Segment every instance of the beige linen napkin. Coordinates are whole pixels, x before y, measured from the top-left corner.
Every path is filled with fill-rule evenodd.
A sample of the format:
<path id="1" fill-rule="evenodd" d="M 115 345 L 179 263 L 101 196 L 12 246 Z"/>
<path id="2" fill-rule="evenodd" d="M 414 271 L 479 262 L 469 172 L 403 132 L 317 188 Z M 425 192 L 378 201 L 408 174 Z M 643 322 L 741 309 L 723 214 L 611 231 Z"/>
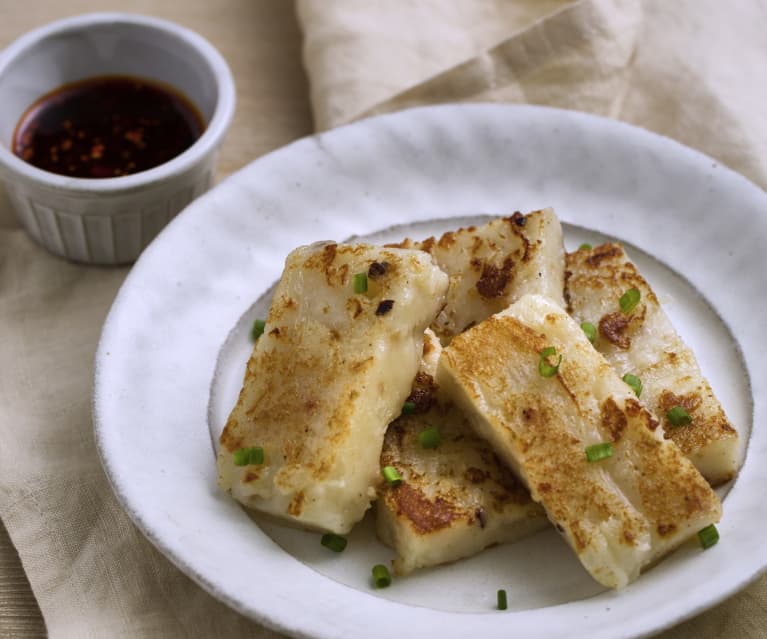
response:
<path id="1" fill-rule="evenodd" d="M 368 115 L 440 102 L 483 101 L 537 104 L 584 111 L 630 122 L 670 137 L 706 153 L 767 188 L 767 2 L 756 0 L 582 0 L 567 2 L 540 2 L 536 0 L 480 0 L 473 2 L 447 2 L 443 0 L 390 0 L 386 2 L 352 3 L 345 0 L 297 0 L 298 14 L 305 34 L 304 59 L 310 78 L 316 128 L 330 128 Z M 715 608 L 660 635 L 665 639 L 761 639 L 767 636 L 767 576 Z"/>
<path id="2" fill-rule="evenodd" d="M 325 129 L 366 115 L 437 102 L 482 101 L 541 104 L 590 112 L 630 122 L 670 137 L 709 154 L 763 186 L 767 185 L 767 71 L 767 3 L 759 0 L 582 0 L 575 2 L 539 2 L 535 0 L 504 0 L 448 3 L 441 0 L 392 0 L 380 3 L 350 3 L 343 0 L 298 0 L 298 12 L 305 34 L 304 56 L 310 80 L 316 128 Z"/>
<path id="3" fill-rule="evenodd" d="M 764 101 L 765 8 L 754 1 L 719 3 L 712 0 L 663 2 L 449 0 L 350 2 L 346 0 L 299 1 L 298 7 L 306 38 L 304 51 L 318 128 L 329 128 L 371 112 L 446 100 L 496 100 L 553 104 L 619 117 L 661 131 L 706 151 L 765 185 L 765 120 L 758 115 Z M 33 244 L 14 221 L 0 193 L 0 514 L 21 556 L 51 637 L 275 637 L 208 596 L 160 555 L 133 526 L 113 496 L 95 454 L 90 421 L 92 362 L 101 324 L 127 270 L 79 266 L 56 259 Z M 119 8 L 174 18 L 210 37 L 231 63 L 239 91 L 238 114 L 221 156 L 223 175 L 267 150 L 305 133 L 303 79 L 294 62 L 296 36 L 290 4 L 236 0 L 219 3 L 191 0 L 181 6 L 173 0 L 123 0 Z M 727 602 L 662 636 L 753 639 L 767 636 L 767 584 L 764 579 Z M 0 31 L 9 37 L 63 14 L 104 8 L 99 0 L 40 1 L 21 12 L 1 11 Z"/>
<path id="4" fill-rule="evenodd" d="M 206 593 L 158 552 L 128 519 L 112 492 L 96 453 L 91 422 L 91 396 L 94 354 L 104 318 L 128 269 L 76 265 L 52 256 L 32 242 L 15 220 L 0 186 L 0 516 L 17 550 L 52 639 L 244 637 L 268 639 L 280 636 L 243 617 Z M 292 5 L 264 0 L 229 0 L 213 3 L 203 0 L 125 0 L 110 4 L 117 10 L 147 13 L 182 23 L 206 36 L 227 57 L 238 88 L 238 106 L 232 128 L 220 152 L 219 179 L 264 153 L 311 132 L 308 99 L 300 57 L 301 40 Z M 0 3 L 0 48 L 30 28 L 73 13 L 105 10 L 104 0 L 39 0 L 21 9 Z M 29 598 L 16 596 L 25 585 L 15 563 L 8 560 L 7 544 L 0 544 L 0 637 L 40 636 L 42 623 L 28 622 L 37 611 L 20 608 Z"/>
<path id="5" fill-rule="evenodd" d="M 85 267 L 64 262 L 35 246 L 24 231 L 9 225 L 0 231 L 0 362 L 8 367 L 1 372 L 0 485 L 3 521 L 17 546 L 41 608 L 51 637 L 77 638 L 126 637 L 271 637 L 273 633 L 253 634 L 258 628 L 208 595 L 171 565 L 134 527 L 113 496 L 95 450 L 90 417 L 90 394 L 93 356 L 103 320 L 127 269 Z"/>

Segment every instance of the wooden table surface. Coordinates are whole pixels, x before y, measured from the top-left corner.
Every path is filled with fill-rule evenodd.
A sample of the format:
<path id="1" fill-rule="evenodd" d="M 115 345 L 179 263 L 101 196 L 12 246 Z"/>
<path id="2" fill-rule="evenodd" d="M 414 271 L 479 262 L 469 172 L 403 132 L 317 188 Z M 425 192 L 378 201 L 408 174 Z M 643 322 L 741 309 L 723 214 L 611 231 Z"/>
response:
<path id="1" fill-rule="evenodd" d="M 177 22 L 200 33 L 214 44 L 227 60 L 232 70 L 237 88 L 237 108 L 232 127 L 222 147 L 218 167 L 219 179 L 237 170 L 260 155 L 313 132 L 306 77 L 301 64 L 301 38 L 292 2 L 285 0 L 131 0 L 112 2 L 93 0 L 34 0 L 21 4 L 0 0 L 0 48 L 4 47 L 26 31 L 63 17 L 94 11 L 120 11 L 147 14 Z M 0 522 L 0 637 L 45 637 L 45 626 L 38 606 L 7 531 Z M 0 196 L 0 220 L 12 220 L 6 199 Z"/>

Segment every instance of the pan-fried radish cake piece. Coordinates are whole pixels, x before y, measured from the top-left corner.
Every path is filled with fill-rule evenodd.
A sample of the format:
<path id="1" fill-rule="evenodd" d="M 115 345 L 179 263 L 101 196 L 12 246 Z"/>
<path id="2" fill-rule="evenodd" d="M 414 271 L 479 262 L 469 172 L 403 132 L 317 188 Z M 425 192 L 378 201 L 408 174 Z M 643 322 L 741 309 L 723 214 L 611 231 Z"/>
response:
<path id="1" fill-rule="evenodd" d="M 439 265 L 450 277 L 446 306 L 431 326 L 444 344 L 467 328 L 502 310 L 524 294 L 533 293 L 544 295 L 563 306 L 564 251 L 561 225 L 552 208 L 547 208 L 524 215 L 518 212 L 509 217 L 499 218 L 479 227 L 472 226 L 444 233 L 438 240 L 432 237 L 422 241 L 405 240 L 396 246 L 407 248 L 417 248 L 431 253 Z"/>
<path id="2" fill-rule="evenodd" d="M 424 345 L 424 358 L 403 413 L 387 429 L 380 465 L 394 467 L 402 477 L 402 484 L 382 484 L 376 504 L 376 523 L 379 538 L 395 549 L 398 555 L 393 564 L 397 574 L 404 575 L 416 569 L 448 562 L 473 555 L 491 545 L 513 541 L 550 525 L 543 509 L 531 499 L 529 492 L 497 456 L 488 443 L 476 435 L 463 413 L 442 394 L 434 382 L 441 347 L 434 333 L 427 329 Z"/>
<path id="3" fill-rule="evenodd" d="M 540 502 L 590 574 L 604 586 L 619 588 L 634 580 L 642 569 L 721 517 L 721 505 L 712 488 L 672 441 L 665 439 L 657 419 L 639 403 L 632 391 L 591 344 L 580 327 L 566 312 L 542 297 L 529 295 L 472 329 L 453 339 L 440 358 L 437 381 L 461 404 L 476 428 L 529 486 L 533 499 Z"/>
<path id="4" fill-rule="evenodd" d="M 283 274 L 276 288 L 266 324 L 247 365 L 243 387 L 222 434 L 217 461 L 220 486 L 246 506 L 310 528 L 339 533 L 348 532 L 369 507 L 380 479 L 379 459 L 386 427 L 400 412 L 420 364 L 424 331 L 443 305 L 448 279 L 428 254 L 420 251 L 382 248 L 364 244 L 352 245 L 322 243 L 296 249 L 287 258 Z"/>
<path id="5" fill-rule="evenodd" d="M 424 359 L 411 395 L 414 412 L 396 419 L 388 428 L 381 459 L 382 466 L 395 466 L 405 479 L 399 486 L 383 485 L 376 505 L 378 536 L 399 553 L 393 567 L 399 574 L 473 555 L 492 544 L 511 542 L 548 525 L 543 509 L 532 500 L 527 490 L 495 454 L 488 443 L 476 435 L 462 412 L 432 383 L 441 347 L 431 331 L 427 331 Z M 527 292 L 540 292 L 563 304 L 564 253 L 561 227 L 551 208 L 524 215 L 520 213 L 479 226 L 464 228 L 421 242 L 406 240 L 398 246 L 426 250 L 450 276 L 446 307 L 432 325 L 445 343 L 468 326 L 475 325 Z M 430 435 L 439 439 L 439 445 L 423 447 L 421 439 Z"/>
<path id="6" fill-rule="evenodd" d="M 567 255 L 566 294 L 571 314 L 579 323 L 588 322 L 596 329 L 594 344 L 616 370 L 636 387 L 642 402 L 660 419 L 666 436 L 676 443 L 712 485 L 716 486 L 733 478 L 740 464 L 740 449 L 737 432 L 728 419 L 707 380 L 703 377 L 693 352 L 679 337 L 650 286 L 627 256 L 621 244 L 609 243 L 590 249 L 584 248 Z"/>

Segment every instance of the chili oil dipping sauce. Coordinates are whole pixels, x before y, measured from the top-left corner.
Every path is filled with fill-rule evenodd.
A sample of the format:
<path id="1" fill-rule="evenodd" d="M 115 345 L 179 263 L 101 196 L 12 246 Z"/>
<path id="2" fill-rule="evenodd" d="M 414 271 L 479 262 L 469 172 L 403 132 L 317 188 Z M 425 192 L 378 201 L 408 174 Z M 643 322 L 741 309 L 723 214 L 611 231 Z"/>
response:
<path id="1" fill-rule="evenodd" d="M 226 61 L 208 40 L 178 24 L 138 13 L 100 12 L 73 16 L 41 26 L 23 35 L 0 51 L 0 186 L 30 237 L 55 255 L 87 264 L 127 264 L 134 261 L 167 223 L 213 184 L 218 154 L 235 110 L 235 85 Z"/>
<path id="2" fill-rule="evenodd" d="M 62 175 L 85 178 L 106 178 L 128 175 L 153 168 L 175 157 L 190 147 L 201 135 L 204 129 L 203 119 L 195 105 L 182 93 L 169 86 L 143 78 L 126 76 L 100 76 L 66 84 L 40 97 L 23 114 L 15 129 L 12 146 L 15 154 L 27 162 L 41 169 Z"/>

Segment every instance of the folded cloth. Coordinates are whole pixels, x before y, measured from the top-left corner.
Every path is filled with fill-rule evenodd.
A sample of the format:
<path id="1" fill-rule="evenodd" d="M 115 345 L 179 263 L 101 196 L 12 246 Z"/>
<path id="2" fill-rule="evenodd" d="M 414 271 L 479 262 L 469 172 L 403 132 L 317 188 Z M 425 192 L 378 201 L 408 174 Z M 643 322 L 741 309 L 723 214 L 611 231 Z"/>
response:
<path id="1" fill-rule="evenodd" d="M 394 0 L 350 3 L 346 0 L 297 0 L 297 11 L 304 30 L 304 61 L 309 74 L 316 129 L 322 130 L 350 121 L 372 107 L 411 87 L 476 55 L 559 8 L 571 4 L 572 0 L 473 0 L 469 2 L 446 2 L 442 0 Z"/>
<path id="2" fill-rule="evenodd" d="M 767 186 L 767 120 L 763 116 L 767 85 L 762 76 L 767 56 L 767 6 L 758 0 L 742 0 L 733 4 L 710 0 L 587 0 L 565 3 L 527 1 L 509 2 L 444 3 L 437 0 L 391 0 L 385 3 L 348 3 L 341 0 L 298 0 L 298 12 L 305 33 L 304 60 L 309 73 L 316 126 L 321 130 L 375 113 L 440 102 L 481 101 L 538 104 L 584 111 L 627 121 L 670 137 L 706 153 L 760 185 Z M 500 37 L 504 24 L 508 37 Z"/>
<path id="3" fill-rule="evenodd" d="M 373 114 L 433 103 L 482 101 L 545 105 L 588 112 L 628 122 L 673 138 L 705 153 L 767 188 L 767 118 L 763 117 L 767 94 L 764 70 L 767 59 L 767 5 L 759 0 L 725 3 L 714 0 L 580 0 L 573 2 L 540 2 L 536 0 L 484 0 L 450 3 L 439 0 L 389 0 L 385 2 L 351 3 L 344 0 L 297 0 L 298 15 L 304 34 L 304 62 L 308 72 L 316 129 L 323 130 Z M 762 578 L 729 600 L 659 636 L 665 639 L 755 639 L 767 636 L 767 577 Z"/>
<path id="4" fill-rule="evenodd" d="M 767 121 L 761 115 L 767 89 L 762 78 L 767 46 L 767 9 L 756 0 L 721 3 L 714 0 L 578 0 L 474 0 L 467 2 L 423 0 L 351 3 L 345 0 L 298 0 L 298 12 L 305 35 L 304 56 L 310 79 L 316 127 L 324 129 L 374 113 L 434 102 L 474 100 L 545 104 L 593 112 L 639 124 L 703 150 L 764 186 L 767 182 Z M 115 499 L 97 459 L 90 423 L 90 393 L 93 353 L 104 316 L 127 270 L 80 266 L 60 261 L 39 249 L 7 214 L 11 210 L 0 194 L 0 467 L 0 515 L 18 549 L 52 637 L 277 637 L 214 600 L 175 568 L 136 530 Z M 236 74 L 244 109 L 270 125 L 248 129 L 226 152 L 230 170 L 250 159 L 249 137 L 262 134 L 261 151 L 305 132 L 288 108 L 303 99 L 303 92 L 289 88 L 303 80 L 284 55 L 274 64 L 275 43 L 293 36 L 289 4 L 237 2 L 237 13 L 205 8 L 211 3 L 195 2 L 184 18 L 201 27 L 214 25 Z M 763 579 L 730 600 L 662 636 L 754 639 L 767 636 L 767 582 Z M 266 79 L 276 98 L 262 91 Z M 244 154 L 232 162 L 235 146 Z"/>
<path id="5" fill-rule="evenodd" d="M 269 639 L 281 636 L 240 615 L 204 591 L 163 556 L 130 521 L 112 491 L 97 454 L 91 420 L 91 396 L 94 354 L 104 318 L 128 269 L 77 265 L 52 256 L 34 243 L 16 221 L 3 191 L 0 187 L 0 517 L 20 557 L 51 639 L 243 637 Z M 130 0 L 129 9 L 174 19 L 203 34 L 224 54 L 232 69 L 238 88 L 238 114 L 220 154 L 219 179 L 257 157 L 310 131 L 304 75 L 299 62 L 300 38 L 291 4 L 249 0 L 206 1 Z M 42 622 L 24 623 L 38 613 L 16 594 L 26 585 L 16 563 L 8 560 L 8 544 L 0 539 L 0 637 L 41 636 Z M 97 0 L 46 1 L 20 11 L 0 10 L 0 47 L 34 26 L 77 11 L 98 10 Z"/>
<path id="6" fill-rule="evenodd" d="M 12 382 L 0 384 L 0 436 L 4 442 L 24 442 L 25 446 L 0 445 L 0 485 L 3 521 L 17 546 L 52 637 L 241 637 L 278 637 L 228 609 L 179 572 L 135 528 L 114 497 L 96 453 L 90 421 L 90 395 L 93 352 L 105 315 L 127 270 L 86 267 L 67 263 L 40 250 L 22 230 L 5 228 L 0 235 L 0 362 L 13 363 Z"/>

